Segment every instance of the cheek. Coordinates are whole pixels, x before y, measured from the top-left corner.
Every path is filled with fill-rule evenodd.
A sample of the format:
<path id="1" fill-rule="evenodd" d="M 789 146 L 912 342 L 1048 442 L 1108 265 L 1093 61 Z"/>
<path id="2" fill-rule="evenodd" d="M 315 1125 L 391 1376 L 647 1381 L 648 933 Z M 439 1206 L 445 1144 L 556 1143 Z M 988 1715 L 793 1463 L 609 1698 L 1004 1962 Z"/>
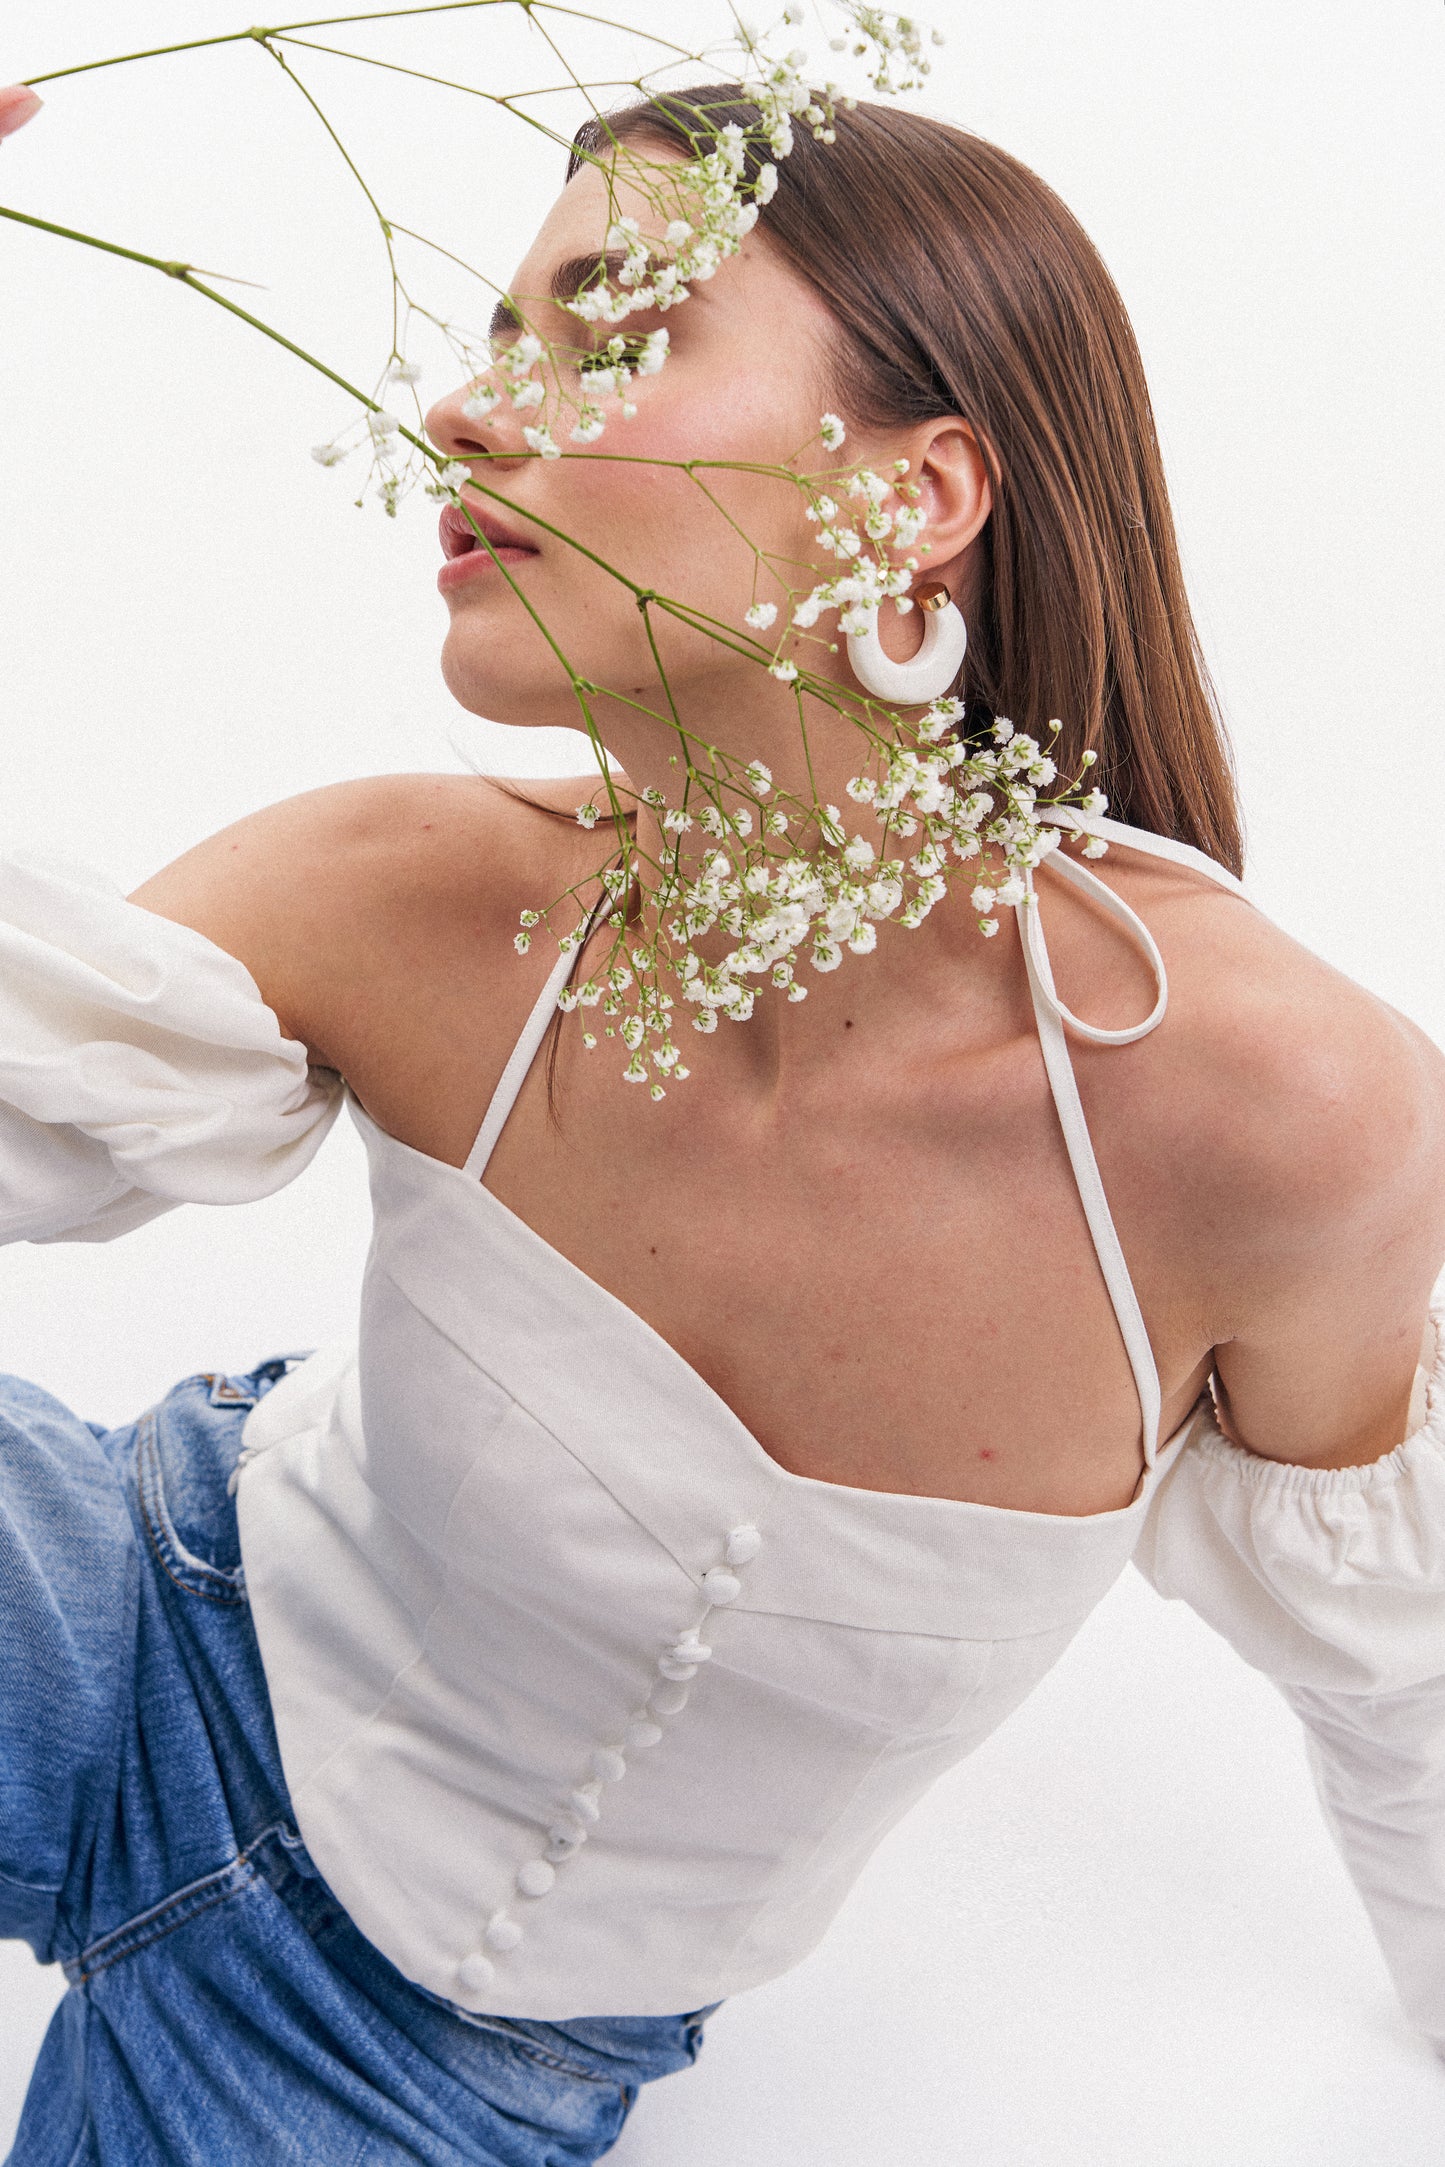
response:
<path id="1" fill-rule="evenodd" d="M 757 549 L 795 559 L 809 552 L 813 532 L 803 517 L 805 497 L 792 478 L 737 470 L 741 466 L 787 468 L 810 423 L 784 420 L 750 371 L 710 388 L 705 398 L 685 384 L 680 371 L 675 388 L 664 377 L 646 385 L 634 420 L 611 419 L 598 451 L 611 454 L 568 463 L 578 527 L 585 521 L 589 542 L 613 562 L 647 567 L 647 583 L 679 596 L 750 579 Z"/>

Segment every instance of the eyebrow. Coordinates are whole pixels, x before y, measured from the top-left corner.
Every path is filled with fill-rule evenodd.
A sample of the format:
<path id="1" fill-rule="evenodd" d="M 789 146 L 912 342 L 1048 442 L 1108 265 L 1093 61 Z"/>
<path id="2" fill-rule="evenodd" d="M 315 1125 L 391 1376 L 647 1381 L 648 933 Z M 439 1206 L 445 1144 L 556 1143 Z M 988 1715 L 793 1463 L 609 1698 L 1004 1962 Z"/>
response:
<path id="1" fill-rule="evenodd" d="M 624 252 L 616 250 L 593 254 L 577 254 L 560 260 L 549 280 L 548 299 L 562 303 L 575 298 L 604 276 L 614 282 L 626 259 Z M 515 299 L 505 294 L 496 303 L 489 326 L 489 335 L 494 338 L 512 334 L 523 329 L 523 320 Z"/>

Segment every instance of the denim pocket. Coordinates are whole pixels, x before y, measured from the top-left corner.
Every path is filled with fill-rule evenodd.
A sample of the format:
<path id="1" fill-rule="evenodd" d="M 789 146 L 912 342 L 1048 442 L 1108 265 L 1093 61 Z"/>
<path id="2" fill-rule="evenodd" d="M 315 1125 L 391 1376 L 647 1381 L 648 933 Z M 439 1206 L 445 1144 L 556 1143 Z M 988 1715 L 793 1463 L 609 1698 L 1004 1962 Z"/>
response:
<path id="1" fill-rule="evenodd" d="M 246 1601 L 235 1502 L 229 1485 L 241 1453 L 243 1428 L 251 1410 L 293 1365 L 307 1358 L 301 1353 L 274 1357 L 243 1374 L 202 1373 L 183 1379 L 136 1424 L 137 1478 L 140 1504 L 150 1546 L 169 1581 L 206 1601 L 235 1606 Z"/>
<path id="2" fill-rule="evenodd" d="M 213 1603 L 239 1607 L 246 1599 L 234 1505 L 226 1494 L 225 1482 L 239 1446 L 245 1407 L 212 1412 L 207 1404 L 177 1407 L 178 1392 L 142 1417 L 137 1427 L 137 1481 L 141 1510 L 150 1546 L 165 1576 L 179 1589 Z"/>

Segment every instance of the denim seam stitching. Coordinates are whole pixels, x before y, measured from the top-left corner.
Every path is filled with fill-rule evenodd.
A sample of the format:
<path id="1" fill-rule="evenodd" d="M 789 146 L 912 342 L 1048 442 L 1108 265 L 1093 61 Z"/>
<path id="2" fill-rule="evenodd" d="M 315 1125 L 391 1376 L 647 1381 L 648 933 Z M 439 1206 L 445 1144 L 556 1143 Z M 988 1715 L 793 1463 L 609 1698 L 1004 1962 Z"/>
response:
<path id="1" fill-rule="evenodd" d="M 153 1413 L 144 1418 L 138 1445 L 138 1492 L 149 1545 L 163 1573 L 180 1591 L 223 1607 L 242 1607 L 246 1600 L 245 1591 L 220 1570 L 187 1552 L 170 1526 L 165 1507 Z M 180 1575 L 193 1572 L 197 1580 L 212 1576 L 232 1591 L 222 1596 Z M 173 1552 L 176 1570 L 165 1552 Z"/>
<path id="2" fill-rule="evenodd" d="M 235 1878 L 234 1894 L 260 1877 L 250 1855 L 271 1837 L 291 1826 L 284 1821 L 268 1824 L 227 1864 L 168 1894 L 82 1949 L 77 1956 L 61 1965 L 67 1976 L 78 1980 L 117 1959 L 110 1957 L 92 1967 L 91 1959 L 125 1938 L 132 1943 L 132 1948 L 118 1953 L 122 1955 L 144 1947 L 155 1935 L 138 1931 L 153 1924 L 158 1926 L 176 1906 L 186 1903 L 229 1876 Z M 187 1916 L 194 1916 L 210 1907 L 215 1898 L 196 1906 Z"/>
<path id="3" fill-rule="evenodd" d="M 260 1878 L 257 1869 L 242 1855 L 218 1872 L 161 1902 L 152 1928 L 141 1932 L 132 1921 L 114 1930 L 92 1946 L 95 1951 L 110 1951 L 92 1962 L 89 1950 L 62 1966 L 72 1984 L 83 1985 L 123 1960 L 133 1956 L 254 1884 Z M 209 1884 L 225 1883 L 201 1901 L 196 1901 L 198 1892 Z"/>
<path id="4" fill-rule="evenodd" d="M 597 2084 L 607 2089 L 621 2089 L 619 2080 L 570 2062 L 530 2039 L 528 2035 L 514 2028 L 506 2019 L 488 2014 L 470 2012 L 442 1997 L 434 1997 L 444 2003 L 447 2013 L 453 2014 L 472 2028 L 501 2038 L 535 2061 L 568 2076 Z"/>

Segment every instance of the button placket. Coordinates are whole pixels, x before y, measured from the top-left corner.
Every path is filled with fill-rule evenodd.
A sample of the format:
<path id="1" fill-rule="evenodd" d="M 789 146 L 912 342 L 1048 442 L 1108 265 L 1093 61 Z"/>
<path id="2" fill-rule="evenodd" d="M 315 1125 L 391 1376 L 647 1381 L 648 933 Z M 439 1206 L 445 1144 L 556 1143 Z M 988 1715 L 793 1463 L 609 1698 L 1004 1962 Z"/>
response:
<path id="1" fill-rule="evenodd" d="M 656 1662 L 657 1677 L 642 1704 L 629 1715 L 621 1739 L 595 1744 L 588 1757 L 588 1773 L 568 1794 L 556 1817 L 547 1825 L 545 1849 L 519 1867 L 513 1881 L 517 1895 L 535 1903 L 555 1889 L 558 1869 L 575 1856 L 601 1818 L 606 1785 L 620 1781 L 628 1771 L 628 1754 L 649 1750 L 662 1741 L 665 1724 L 687 1708 L 692 1682 L 714 1653 L 701 1634 L 713 1611 L 734 1603 L 743 1590 L 736 1569 L 749 1563 L 762 1548 L 762 1534 L 751 1521 L 730 1529 L 723 1538 L 723 1562 L 706 1569 L 699 1577 L 704 1609 L 694 1623 L 678 1632 Z M 524 1926 L 503 1906 L 489 1916 L 482 1935 L 483 1948 L 469 1953 L 458 1966 L 458 1983 L 470 1994 L 482 1993 L 496 1979 L 495 1957 L 510 1954 L 524 1939 Z"/>

